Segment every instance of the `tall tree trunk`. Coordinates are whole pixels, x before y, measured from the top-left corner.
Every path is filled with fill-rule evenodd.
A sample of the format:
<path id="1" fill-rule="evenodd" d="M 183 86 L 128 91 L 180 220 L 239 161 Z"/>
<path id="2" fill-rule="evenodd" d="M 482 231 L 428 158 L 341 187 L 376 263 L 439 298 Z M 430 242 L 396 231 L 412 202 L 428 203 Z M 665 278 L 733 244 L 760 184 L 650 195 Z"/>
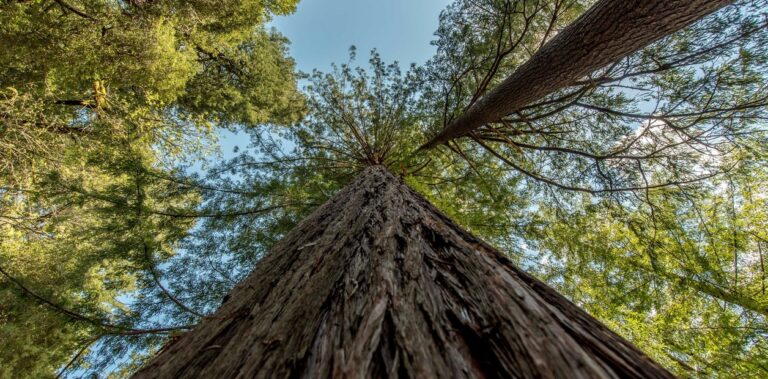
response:
<path id="1" fill-rule="evenodd" d="M 382 166 L 373 166 L 297 226 L 259 263 L 247 279 L 237 285 L 219 311 L 157 355 L 146 367 L 136 374 L 135 378 L 328 377 L 368 378 L 373 377 L 462 378 L 477 377 L 610 378 L 673 377 L 648 357 L 546 285 L 516 268 L 500 253 L 456 225 Z"/>
<path id="2" fill-rule="evenodd" d="M 629 55 L 653 42 L 686 26 L 734 0 L 601 0 L 547 43 L 511 75 L 420 148 L 430 148 L 466 134 L 490 122 L 497 121 L 544 96 L 567 86 L 596 70 Z"/>

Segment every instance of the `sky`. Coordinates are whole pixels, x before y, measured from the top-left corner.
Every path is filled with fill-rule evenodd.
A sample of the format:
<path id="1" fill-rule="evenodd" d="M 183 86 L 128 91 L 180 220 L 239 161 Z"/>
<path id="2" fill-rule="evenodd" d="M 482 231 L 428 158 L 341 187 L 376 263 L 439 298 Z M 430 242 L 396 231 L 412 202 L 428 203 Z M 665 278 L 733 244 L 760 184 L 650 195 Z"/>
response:
<path id="1" fill-rule="evenodd" d="M 434 47 L 429 44 L 437 27 L 440 13 L 450 2 L 449 0 L 301 0 L 295 14 L 275 18 L 271 24 L 291 40 L 290 52 L 296 61 L 298 70 L 309 72 L 315 68 L 325 71 L 329 70 L 332 62 L 342 63 L 347 60 L 349 47 L 354 44 L 358 49 L 358 60 L 362 63 L 367 62 L 368 51 L 376 47 L 386 62 L 399 61 L 402 67 L 406 67 L 411 63 L 424 63 L 434 52 Z"/>

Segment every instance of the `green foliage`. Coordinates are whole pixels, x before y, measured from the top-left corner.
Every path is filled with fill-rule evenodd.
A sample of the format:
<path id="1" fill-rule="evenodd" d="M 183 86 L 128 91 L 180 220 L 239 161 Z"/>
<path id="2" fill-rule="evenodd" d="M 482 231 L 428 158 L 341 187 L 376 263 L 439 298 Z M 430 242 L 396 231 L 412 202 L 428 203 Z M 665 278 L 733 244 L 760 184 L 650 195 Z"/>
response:
<path id="1" fill-rule="evenodd" d="M 631 209 L 606 201 L 590 204 L 567 215 L 556 215 L 562 211 L 542 206 L 542 223 L 531 231 L 537 241 L 531 253 L 546 263 L 538 267 L 538 273 L 581 306 L 635 343 L 646 352 L 684 377 L 763 377 L 767 371 L 765 336 L 767 331 L 768 299 L 765 272 L 767 197 L 764 189 L 768 172 L 762 161 L 746 170 L 732 173 L 711 183 L 707 188 L 679 191 L 656 190 L 647 194 L 647 204 Z"/>
<path id="2" fill-rule="evenodd" d="M 522 220 L 510 220 L 509 208 L 522 207 L 523 199 L 510 189 L 515 187 L 516 179 L 506 178 L 496 165 L 486 156 L 478 156 L 478 162 L 467 161 L 445 154 L 426 157 L 414 153 L 423 139 L 423 131 L 429 119 L 418 100 L 420 79 L 418 69 L 414 67 L 403 74 L 397 64 L 384 65 L 376 51 L 372 51 L 368 69 L 350 66 L 356 55 L 353 48 L 349 64 L 343 64 L 331 73 L 314 72 L 308 89 L 308 116 L 294 132 L 295 153 L 301 157 L 303 171 L 323 173 L 326 178 L 338 175 L 345 179 L 351 178 L 352 173 L 370 164 L 383 164 L 406 179 L 409 184 L 423 193 L 444 211 L 471 230 L 498 243 L 512 243 L 508 233 Z"/>
<path id="3" fill-rule="evenodd" d="M 63 368 L 94 372 L 108 368 L 112 377 L 127 376 L 170 339 L 219 307 L 228 292 L 280 238 L 369 164 L 384 164 L 458 223 L 496 246 L 682 377 L 761 377 L 768 371 L 764 252 L 768 251 L 768 168 L 766 164 L 766 34 L 764 0 L 742 1 L 567 88 L 435 151 L 417 152 L 417 147 L 522 64 L 545 42 L 589 7 L 593 1 L 533 0 L 458 0 L 442 13 L 433 60 L 404 72 L 397 63 L 385 64 L 374 50 L 366 67 L 356 66 L 354 48 L 348 61 L 327 73 L 312 71 L 303 94 L 295 88 L 297 76 L 282 36 L 263 27 L 273 14 L 291 13 L 296 1 L 52 1 L 4 2 L 0 11 L 0 199 L 0 338 L 8 347 L 0 352 L 0 376 L 49 376 Z M 250 145 L 229 161 L 210 163 L 218 128 L 250 136 Z M 204 173 L 190 173 L 189 166 L 203 163 Z"/>
<path id="4" fill-rule="evenodd" d="M 263 24 L 273 12 L 284 13 L 293 10 L 294 2 L 229 1 L 217 2 L 132 1 L 125 4 L 99 1 L 5 2 L 0 13 L 0 37 L 4 47 L 0 53 L 2 98 L 0 106 L 3 132 L 0 138 L 4 153 L 4 168 L 12 173 L 20 173 L 37 158 L 72 139 L 113 143 L 116 138 L 141 139 L 147 144 L 156 144 L 174 155 L 195 151 L 194 139 L 209 137 L 211 125 L 243 124 L 253 126 L 263 123 L 291 124 L 300 116 L 304 103 L 296 90 L 292 59 L 286 57 L 286 40 L 275 32 L 265 30 Z"/>
<path id="5" fill-rule="evenodd" d="M 215 150 L 216 127 L 254 128 L 261 124 L 290 125 L 302 116 L 305 101 L 297 90 L 293 62 L 287 55 L 286 39 L 263 25 L 275 14 L 292 13 L 297 1 L 123 1 L 57 0 L 53 1 L 13 1 L 0 3 L 0 176 L 0 298 L 0 339 L 6 344 L 0 353 L 1 377 L 44 377 L 53 375 L 76 356 L 75 366 L 98 368 L 99 360 L 83 360 L 92 348 L 109 349 L 114 358 L 126 357 L 165 340 L 157 337 L 200 317 L 194 311 L 176 319 L 146 318 L 139 308 L 148 294 L 172 303 L 170 295 L 160 295 L 160 265 L 177 252 L 180 241 L 194 227 L 201 196 L 198 188 L 174 179 L 183 168 Z M 109 344 L 110 339 L 130 342 L 129 348 Z"/>

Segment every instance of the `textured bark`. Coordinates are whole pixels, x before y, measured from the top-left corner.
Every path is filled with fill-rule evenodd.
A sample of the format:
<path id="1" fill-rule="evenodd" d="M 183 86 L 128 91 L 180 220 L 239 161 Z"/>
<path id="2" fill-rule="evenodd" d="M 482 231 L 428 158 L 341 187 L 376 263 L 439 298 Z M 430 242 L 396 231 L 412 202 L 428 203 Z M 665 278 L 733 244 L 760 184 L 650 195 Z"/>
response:
<path id="1" fill-rule="evenodd" d="M 544 284 L 521 271 L 490 246 L 461 229 L 383 167 L 373 166 L 292 230 L 231 293 L 227 302 L 212 316 L 157 355 L 135 378 L 351 377 L 480 378 L 486 377 L 597 378 L 673 377 L 637 349 Z"/>
<path id="2" fill-rule="evenodd" d="M 547 43 L 509 77 L 466 111 L 421 148 L 430 148 L 466 134 L 490 122 L 494 122 L 555 91 L 564 88 L 594 71 L 620 59 L 692 23 L 702 17 L 732 2 L 732 0 L 601 0 Z"/>

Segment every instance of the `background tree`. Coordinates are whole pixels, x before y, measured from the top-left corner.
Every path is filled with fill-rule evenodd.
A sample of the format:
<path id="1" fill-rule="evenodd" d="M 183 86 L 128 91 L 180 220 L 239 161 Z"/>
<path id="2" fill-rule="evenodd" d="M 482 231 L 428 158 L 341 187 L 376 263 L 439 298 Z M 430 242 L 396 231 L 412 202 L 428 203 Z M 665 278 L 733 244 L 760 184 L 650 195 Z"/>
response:
<path id="1" fill-rule="evenodd" d="M 612 64 L 646 46 L 689 25 L 728 4 L 729 0 L 713 1 L 701 0 L 679 1 L 628 1 L 600 0 L 556 35 L 552 40 L 544 43 L 531 57 L 500 84 L 487 92 L 474 104 L 421 148 L 428 148 L 464 135 L 489 122 L 496 121 L 549 94 L 572 84 L 583 77 L 605 66 Z M 517 9 L 518 5 L 522 5 L 522 14 L 528 22 L 527 2 L 521 2 L 512 6 L 508 0 L 506 14 Z M 539 9 L 533 8 L 533 14 Z M 497 49 L 497 54 L 503 53 Z"/>
<path id="2" fill-rule="evenodd" d="M 579 81 L 574 85 L 476 130 L 471 137 L 479 142 L 470 145 L 490 152 L 511 168 L 533 180 L 566 190 L 599 193 L 687 184 L 723 172 L 728 167 L 715 167 L 722 160 L 710 157 L 727 155 L 740 147 L 752 148 L 759 145 L 765 95 L 765 53 L 759 48 L 765 40 L 764 2 L 739 2 L 696 24 Z M 548 12 L 546 7 L 533 8 L 523 2 L 460 2 L 444 14 L 437 41 L 438 53 L 422 74 L 430 84 L 427 107 L 441 113 L 442 124 L 434 123 L 431 128 L 441 128 L 478 100 L 488 88 L 507 76 L 521 63 L 519 57 L 530 51 L 522 42 L 528 38 L 541 44 L 534 33 L 524 29 L 519 33 L 503 34 L 512 28 L 508 9 L 518 10 L 529 19 L 561 20 L 560 13 L 567 14 L 577 3 L 566 3 Z M 482 25 L 487 34 L 480 38 L 463 38 L 461 32 L 471 25 Z M 462 51 L 487 51 L 485 57 L 473 60 L 462 58 Z M 545 30 L 558 30 L 558 24 L 550 24 Z"/>
<path id="3" fill-rule="evenodd" d="M 176 175 L 200 158 L 200 152 L 215 152 L 216 127 L 254 127 L 260 123 L 291 124 L 303 113 L 303 97 L 297 92 L 292 60 L 286 56 L 286 39 L 263 26 L 273 14 L 287 14 L 295 8 L 295 1 L 4 1 L 0 7 L 0 140 L 0 279 L 0 339 L 4 340 L 0 376 L 49 376 L 86 355 L 89 348 L 106 340 L 102 336 L 118 336 L 140 347 L 161 341 L 158 336 L 170 333 L 201 315 L 194 313 L 184 318 L 146 318 L 132 306 L 148 295 L 184 307 L 177 294 L 167 290 L 157 267 L 176 251 L 178 242 L 195 224 L 201 189 L 176 180 Z M 109 345 L 118 359 L 143 350 L 126 349 L 124 344 Z"/>

